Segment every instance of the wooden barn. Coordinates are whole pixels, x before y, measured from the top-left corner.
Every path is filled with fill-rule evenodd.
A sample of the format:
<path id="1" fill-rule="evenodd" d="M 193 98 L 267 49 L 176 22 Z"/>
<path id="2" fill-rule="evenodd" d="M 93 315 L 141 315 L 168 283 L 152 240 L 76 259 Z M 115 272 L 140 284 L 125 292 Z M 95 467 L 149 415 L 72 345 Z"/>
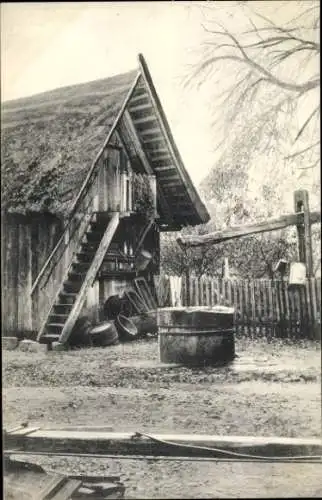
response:
<path id="1" fill-rule="evenodd" d="M 30 97 L 4 102 L 2 107 L 2 330 L 5 335 L 15 335 L 20 332 L 38 332 L 38 340 L 49 343 L 56 339 L 65 343 L 79 315 L 87 314 L 97 321 L 99 309 L 109 296 L 121 293 L 140 272 L 148 277 L 159 273 L 160 231 L 177 231 L 187 225 L 197 225 L 209 221 L 209 214 L 200 199 L 182 162 L 143 56 L 139 55 L 139 66 L 137 70 L 102 80 L 57 89 Z M 142 272 L 138 265 L 143 250 L 150 253 L 151 260 Z"/>

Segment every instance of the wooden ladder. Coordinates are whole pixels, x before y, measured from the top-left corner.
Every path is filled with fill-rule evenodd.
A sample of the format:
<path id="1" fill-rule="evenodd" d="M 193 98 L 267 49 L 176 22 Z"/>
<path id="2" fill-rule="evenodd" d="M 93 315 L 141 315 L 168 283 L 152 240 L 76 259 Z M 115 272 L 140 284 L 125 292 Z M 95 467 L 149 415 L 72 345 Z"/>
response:
<path id="1" fill-rule="evenodd" d="M 38 334 L 37 340 L 42 343 L 50 344 L 54 342 L 66 343 L 70 335 L 80 313 L 86 298 L 88 290 L 92 285 L 100 268 L 105 255 L 110 245 L 119 223 L 119 213 L 115 212 L 111 217 L 108 222 L 91 221 L 85 234 L 86 241 L 80 243 L 79 252 L 75 253 L 72 262 L 67 271 L 67 275 L 59 289 L 49 313 Z"/>

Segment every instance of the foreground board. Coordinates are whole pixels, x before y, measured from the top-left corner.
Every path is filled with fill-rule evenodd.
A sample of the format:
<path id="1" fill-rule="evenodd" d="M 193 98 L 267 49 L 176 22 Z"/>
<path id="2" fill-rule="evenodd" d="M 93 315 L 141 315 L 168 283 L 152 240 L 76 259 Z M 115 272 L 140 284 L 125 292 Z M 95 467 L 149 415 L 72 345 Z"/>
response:
<path id="1" fill-rule="evenodd" d="M 5 432 L 4 437 L 4 451 L 18 451 L 67 454 L 71 453 L 122 456 L 171 457 L 210 457 L 243 459 L 243 454 L 248 454 L 269 459 L 275 457 L 316 457 L 321 459 L 322 453 L 322 440 L 317 438 L 298 438 L 235 436 L 222 436 L 183 434 L 143 434 L 132 432 L 113 432 L 106 430 L 91 429 L 87 427 L 83 430 L 79 428 L 75 430 L 69 429 L 40 429 L 28 427 Z M 231 452 L 236 453 L 235 457 Z"/>

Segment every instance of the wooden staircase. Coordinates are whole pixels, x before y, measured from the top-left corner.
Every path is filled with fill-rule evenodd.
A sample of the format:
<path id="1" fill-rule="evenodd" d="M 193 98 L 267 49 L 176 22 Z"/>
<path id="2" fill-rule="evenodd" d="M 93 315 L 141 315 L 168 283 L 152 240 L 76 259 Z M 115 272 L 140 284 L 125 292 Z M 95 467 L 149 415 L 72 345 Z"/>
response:
<path id="1" fill-rule="evenodd" d="M 92 285 L 100 268 L 105 255 L 110 245 L 119 223 L 119 213 L 115 212 L 109 219 L 103 218 L 97 218 L 97 215 L 90 221 L 82 242 L 73 257 L 62 284 L 59 289 L 48 315 L 39 332 L 37 340 L 42 343 L 50 344 L 54 342 L 66 343 L 80 313 L 86 298 L 88 290 Z"/>

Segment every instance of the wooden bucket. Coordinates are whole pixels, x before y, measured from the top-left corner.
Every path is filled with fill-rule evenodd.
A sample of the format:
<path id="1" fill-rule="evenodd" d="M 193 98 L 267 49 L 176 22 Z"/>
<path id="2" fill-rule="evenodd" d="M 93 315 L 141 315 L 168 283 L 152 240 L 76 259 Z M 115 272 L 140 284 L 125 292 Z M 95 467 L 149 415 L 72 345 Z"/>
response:
<path id="1" fill-rule="evenodd" d="M 113 345 L 118 342 L 118 333 L 114 321 L 106 321 L 101 323 L 95 327 L 91 329 L 90 334 L 92 340 L 93 346 L 99 346 L 103 347 Z"/>
<path id="2" fill-rule="evenodd" d="M 175 363 L 194 366 L 222 364 L 233 360 L 235 356 L 234 335 L 234 309 L 222 306 L 214 307 L 182 307 L 158 309 L 157 314 L 157 318 L 160 361 L 166 363 Z"/>

